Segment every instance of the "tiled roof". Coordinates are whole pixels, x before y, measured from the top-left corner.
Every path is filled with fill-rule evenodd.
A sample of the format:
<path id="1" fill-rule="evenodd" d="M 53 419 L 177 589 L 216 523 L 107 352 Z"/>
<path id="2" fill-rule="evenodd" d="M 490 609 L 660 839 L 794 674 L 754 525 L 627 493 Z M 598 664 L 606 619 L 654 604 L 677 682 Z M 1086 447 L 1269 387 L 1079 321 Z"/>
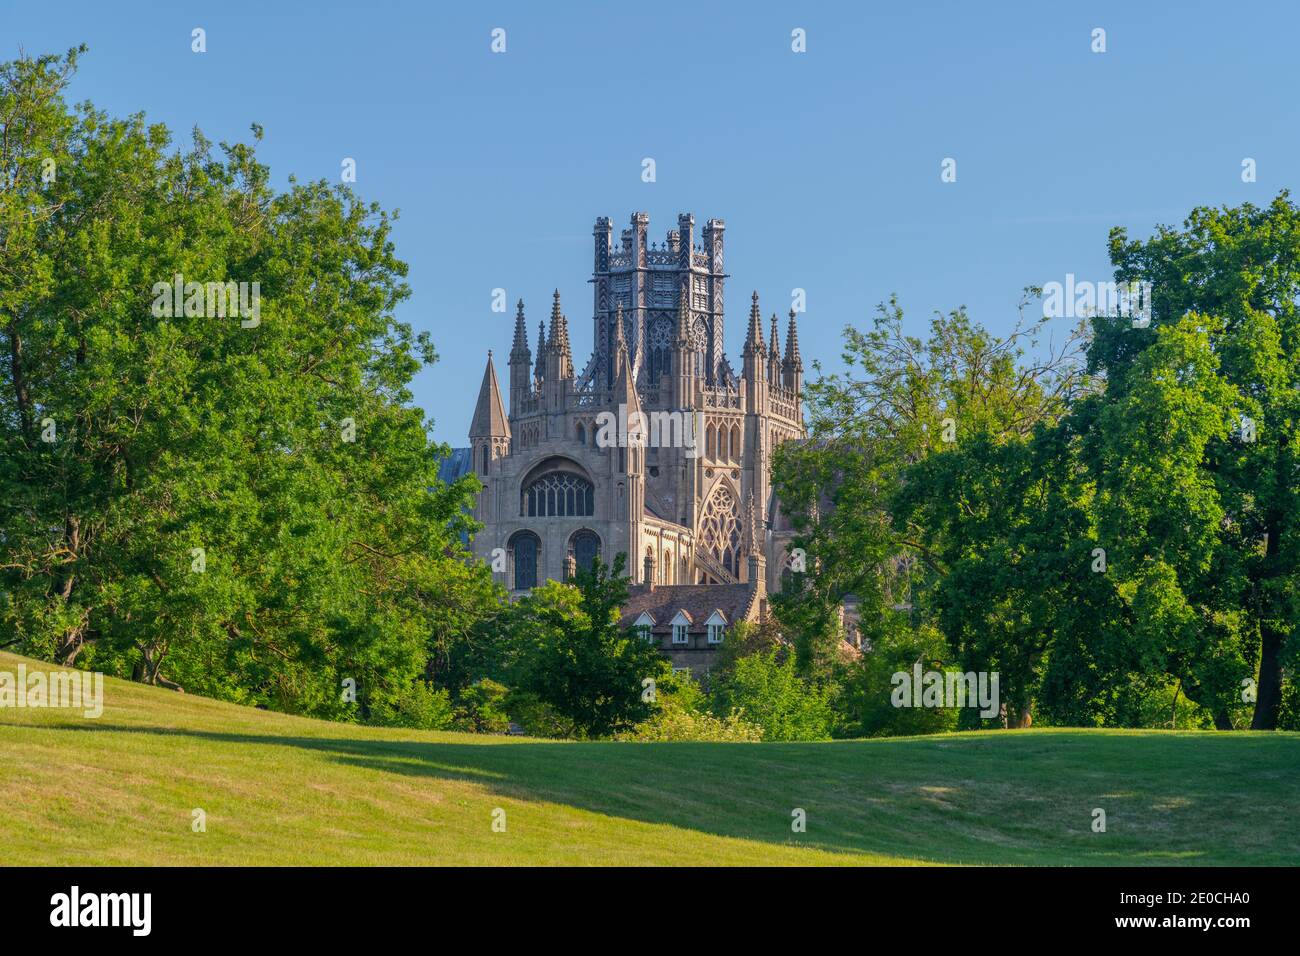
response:
<path id="1" fill-rule="evenodd" d="M 720 611 L 729 626 L 747 617 L 755 590 L 747 583 L 717 585 L 656 585 L 652 590 L 643 585 L 634 586 L 622 612 L 622 625 L 629 628 L 641 614 L 648 612 L 655 622 L 652 633 L 668 633 L 672 618 L 682 609 L 693 622 L 688 631 L 703 633 L 705 622 L 715 610 Z"/>

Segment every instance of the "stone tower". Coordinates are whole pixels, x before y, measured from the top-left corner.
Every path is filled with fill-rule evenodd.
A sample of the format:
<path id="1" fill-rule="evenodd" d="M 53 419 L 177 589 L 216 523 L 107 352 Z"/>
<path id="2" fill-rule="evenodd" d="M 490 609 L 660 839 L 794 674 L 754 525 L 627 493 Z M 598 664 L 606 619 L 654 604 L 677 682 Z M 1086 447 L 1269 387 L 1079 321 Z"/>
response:
<path id="1" fill-rule="evenodd" d="M 508 413 L 489 357 L 470 431 L 472 467 L 484 484 L 475 515 L 485 525 L 473 541 L 474 552 L 498 568 L 497 578 L 515 594 L 623 552 L 628 573 L 636 583 L 627 611 L 677 661 L 704 667 L 725 626 L 764 614 L 769 589 L 778 588 L 792 531 L 783 520 L 770 481 L 771 454 L 780 442 L 805 438 L 801 400 L 803 370 L 794 311 L 789 316 L 782 356 L 775 313 L 765 342 L 758 293 L 752 295 L 739 377 L 724 352 L 723 220 L 710 219 L 696 243 L 694 216 L 682 213 L 661 244 L 648 239 L 649 215 L 634 213 L 615 246 L 611 221 L 603 216 L 594 222 L 593 351 L 580 375 L 575 372 L 568 323 L 558 291 L 553 292 L 548 326 L 540 324 L 536 356 L 529 347 L 525 303 L 518 302 L 510 357 Z"/>

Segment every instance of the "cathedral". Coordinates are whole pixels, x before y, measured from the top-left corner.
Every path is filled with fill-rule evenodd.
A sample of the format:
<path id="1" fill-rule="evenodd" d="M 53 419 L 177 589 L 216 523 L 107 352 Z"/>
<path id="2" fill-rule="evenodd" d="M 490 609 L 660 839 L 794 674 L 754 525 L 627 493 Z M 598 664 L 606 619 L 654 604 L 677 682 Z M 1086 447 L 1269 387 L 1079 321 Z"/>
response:
<path id="1" fill-rule="evenodd" d="M 567 319 L 556 291 L 547 324 L 539 321 L 534 352 L 523 301 L 518 305 L 504 394 L 490 354 L 469 431 L 470 446 L 449 459 L 454 471 L 474 471 L 483 485 L 474 514 L 484 526 L 471 543 L 475 554 L 492 565 L 496 578 L 516 596 L 549 579 L 566 580 L 580 567 L 624 553 L 633 584 L 623 620 L 660 646 L 677 667 L 707 670 L 725 631 L 738 621 L 761 619 L 790 562 L 791 527 L 781 514 L 770 480 L 771 454 L 781 442 L 805 438 L 801 401 L 803 373 L 794 311 L 789 314 L 783 350 L 775 313 L 766 338 L 757 292 L 752 297 L 739 375 L 724 352 L 724 221 L 711 218 L 696 238 L 694 216 L 683 213 L 661 244 L 648 241 L 649 215 L 637 212 L 615 242 L 611 220 L 599 217 L 594 226 L 592 355 L 580 372 L 574 364 Z"/>

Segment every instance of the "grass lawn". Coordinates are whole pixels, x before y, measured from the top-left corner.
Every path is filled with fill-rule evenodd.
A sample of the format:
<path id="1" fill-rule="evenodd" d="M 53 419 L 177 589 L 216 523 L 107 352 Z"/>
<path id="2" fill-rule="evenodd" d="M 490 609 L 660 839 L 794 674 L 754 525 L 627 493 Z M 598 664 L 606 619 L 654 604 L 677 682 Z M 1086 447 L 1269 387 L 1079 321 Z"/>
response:
<path id="1" fill-rule="evenodd" d="M 576 743 L 369 728 L 286 716 L 108 679 L 102 717 L 55 709 L 0 709 L 0 842 L 9 865 L 332 864 L 880 864 L 1255 865 L 1300 863 L 1300 734 L 1031 730 L 808 744 L 691 744 Z M 0 653 L 0 671 L 47 666 Z M 806 833 L 791 832 L 793 809 L 806 810 Z M 1106 810 L 1107 833 L 1092 832 L 1093 810 Z M 206 812 L 206 833 L 192 832 L 192 810 Z M 496 809 L 505 810 L 505 833 L 491 828 Z"/>

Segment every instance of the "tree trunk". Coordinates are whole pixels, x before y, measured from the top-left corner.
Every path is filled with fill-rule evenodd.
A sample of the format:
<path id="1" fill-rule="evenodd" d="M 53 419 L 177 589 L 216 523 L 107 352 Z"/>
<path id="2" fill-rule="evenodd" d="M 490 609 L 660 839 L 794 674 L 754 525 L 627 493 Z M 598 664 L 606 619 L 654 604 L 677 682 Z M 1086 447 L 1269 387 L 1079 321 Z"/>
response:
<path id="1" fill-rule="evenodd" d="M 1285 636 L 1271 624 L 1272 608 L 1268 607 L 1265 612 L 1265 620 L 1261 621 L 1261 655 L 1256 704 L 1251 725 L 1252 730 L 1276 730 L 1281 700 L 1282 666 L 1282 649 Z M 1281 514 L 1270 514 L 1269 528 L 1266 543 L 1264 583 L 1276 575 L 1279 568 L 1280 554 L 1279 530 Z"/>
<path id="2" fill-rule="evenodd" d="M 1268 623 L 1261 625 L 1261 650 L 1260 669 L 1255 708 L 1251 725 L 1251 730 L 1275 730 L 1277 725 L 1281 701 L 1281 655 L 1284 638 L 1282 634 Z"/>

